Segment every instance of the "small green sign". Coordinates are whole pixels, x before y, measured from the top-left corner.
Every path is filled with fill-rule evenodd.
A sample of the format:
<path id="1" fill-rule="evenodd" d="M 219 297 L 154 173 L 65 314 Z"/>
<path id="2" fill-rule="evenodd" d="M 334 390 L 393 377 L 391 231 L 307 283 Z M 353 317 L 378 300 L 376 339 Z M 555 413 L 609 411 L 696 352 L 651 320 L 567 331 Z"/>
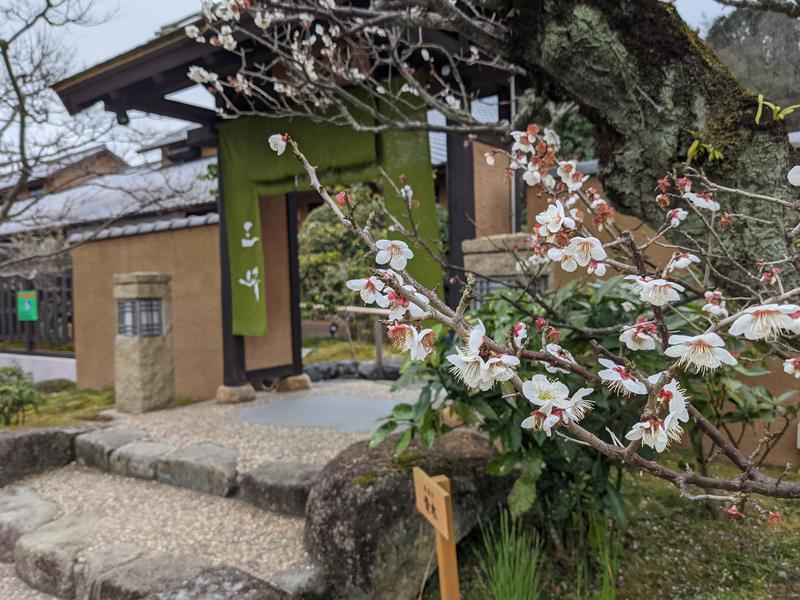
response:
<path id="1" fill-rule="evenodd" d="M 38 321 L 38 292 L 35 290 L 19 290 L 17 293 L 17 305 L 18 321 Z"/>

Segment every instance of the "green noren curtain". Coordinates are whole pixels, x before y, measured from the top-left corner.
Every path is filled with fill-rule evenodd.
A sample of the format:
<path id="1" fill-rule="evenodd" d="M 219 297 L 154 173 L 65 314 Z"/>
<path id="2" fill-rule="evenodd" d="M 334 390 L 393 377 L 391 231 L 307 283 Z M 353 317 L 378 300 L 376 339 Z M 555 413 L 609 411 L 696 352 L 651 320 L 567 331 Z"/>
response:
<path id="1" fill-rule="evenodd" d="M 421 237 L 438 248 L 438 233 L 433 174 L 426 132 L 389 132 L 376 135 L 357 132 L 353 129 L 316 123 L 306 119 L 272 119 L 261 117 L 247 117 L 222 123 L 219 128 L 220 166 L 229 252 L 233 319 L 233 333 L 237 335 L 256 336 L 266 335 L 268 308 L 265 304 L 265 287 L 273 283 L 263 279 L 264 259 L 261 243 L 259 196 L 309 190 L 308 181 L 302 168 L 288 150 L 280 157 L 268 148 L 267 138 L 273 133 L 289 133 L 317 169 L 322 184 L 351 184 L 370 181 L 381 182 L 381 167 L 396 181 L 401 174 L 414 191 L 414 199 L 420 204 L 414 211 Z M 425 253 L 416 250 L 416 256 L 409 264 L 409 272 L 429 287 L 440 286 L 443 274 L 440 265 Z M 383 182 L 387 206 L 402 222 L 406 219 L 402 201 L 396 198 L 390 187 Z"/>

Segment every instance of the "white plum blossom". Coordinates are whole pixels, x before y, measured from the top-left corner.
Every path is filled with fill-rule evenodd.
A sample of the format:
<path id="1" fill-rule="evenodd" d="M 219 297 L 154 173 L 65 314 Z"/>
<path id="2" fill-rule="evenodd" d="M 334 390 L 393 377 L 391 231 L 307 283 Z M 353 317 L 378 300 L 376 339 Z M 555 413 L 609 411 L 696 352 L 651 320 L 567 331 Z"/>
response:
<path id="1" fill-rule="evenodd" d="M 674 228 L 678 227 L 686 218 L 688 216 L 688 212 L 681 208 L 676 208 L 671 210 L 667 212 L 667 217 L 670 221 L 670 226 Z"/>
<path id="2" fill-rule="evenodd" d="M 659 391 L 658 397 L 659 401 L 667 407 L 669 413 L 674 413 L 679 422 L 688 422 L 690 419 L 687 406 L 688 398 L 685 391 L 676 379 L 672 378 Z M 647 378 L 651 384 L 656 385 L 660 379 L 663 373 L 657 373 Z"/>
<path id="3" fill-rule="evenodd" d="M 218 79 L 218 75 L 216 73 L 210 72 L 203 68 L 195 65 L 190 66 L 187 74 L 188 78 L 196 83 L 209 85 L 213 87 L 218 91 L 222 91 L 222 86 Z"/>
<path id="4" fill-rule="evenodd" d="M 634 351 L 643 350 L 653 350 L 656 346 L 655 336 L 657 332 L 656 326 L 652 323 L 641 317 L 635 325 L 629 327 L 625 327 L 619 337 L 619 341 L 625 343 L 627 348 Z"/>
<path id="5" fill-rule="evenodd" d="M 467 387 L 484 391 L 488 390 L 497 382 L 507 381 L 514 376 L 514 367 L 518 366 L 520 362 L 517 357 L 510 355 L 490 355 L 484 346 L 485 336 L 485 327 L 479 320 L 477 325 L 472 328 L 466 348 L 456 347 L 456 354 L 448 355 L 447 359 L 451 364 L 451 371 L 457 375 Z"/>
<path id="6" fill-rule="evenodd" d="M 418 330 L 414 327 L 407 324 L 396 323 L 387 327 L 387 334 L 390 340 L 395 347 L 402 352 L 409 352 L 409 357 L 413 360 L 425 360 L 428 355 L 432 352 L 435 340 L 435 334 L 432 329 L 426 329 Z"/>
<path id="7" fill-rule="evenodd" d="M 720 210 L 720 204 L 716 201 L 712 199 L 710 195 L 706 194 L 699 194 L 691 192 L 687 192 L 682 195 L 689 203 L 698 208 L 714 211 Z"/>
<path id="8" fill-rule="evenodd" d="M 800 356 L 795 358 L 790 358 L 785 360 L 783 366 L 784 372 L 789 375 L 791 375 L 800 380 Z"/>
<path id="9" fill-rule="evenodd" d="M 663 306 L 670 302 L 675 302 L 681 299 L 679 293 L 686 289 L 681 285 L 677 283 L 662 279 L 650 279 L 643 282 L 639 296 L 642 301 L 648 302 L 654 306 Z"/>
<path id="10" fill-rule="evenodd" d="M 575 192 L 581 189 L 584 182 L 588 179 L 588 175 L 584 175 L 577 170 L 577 165 L 576 161 L 564 161 L 560 162 L 556 173 L 567 187 L 570 192 Z"/>
<path id="11" fill-rule="evenodd" d="M 718 368 L 723 364 L 732 365 L 737 364 L 737 360 L 725 349 L 724 341 L 716 333 L 710 332 L 694 336 L 678 335 L 671 335 L 668 341 L 670 345 L 665 351 L 666 356 L 679 359 L 678 363 L 687 366 L 692 366 L 697 373 Z"/>
<path id="12" fill-rule="evenodd" d="M 592 407 L 592 402 L 585 399 L 585 396 L 593 392 L 593 388 L 581 388 L 569 399 L 569 390 L 566 385 L 559 381 L 549 379 L 541 374 L 535 374 L 532 379 L 523 383 L 522 390 L 523 394 L 535 408 L 531 413 L 521 424 L 522 428 L 544 431 L 550 437 L 553 427 L 573 422 L 579 422 Z"/>
<path id="13" fill-rule="evenodd" d="M 402 285 L 403 293 L 387 288 L 386 294 L 389 311 L 389 320 L 401 320 L 408 313 L 411 318 L 419 319 L 425 315 L 425 308 L 429 303 L 428 298 L 418 292 L 410 285 Z M 413 301 L 409 300 L 410 297 Z"/>
<path id="14" fill-rule="evenodd" d="M 793 318 L 794 314 L 800 312 L 800 305 L 791 305 L 767 304 L 749 307 L 734 321 L 730 328 L 729 333 L 734 336 L 743 335 L 749 340 L 760 340 L 773 339 L 782 333 L 800 333 L 800 322 Z"/>
<path id="15" fill-rule="evenodd" d="M 587 272 L 591 275 L 595 275 L 599 277 L 605 276 L 607 269 L 605 263 L 600 262 L 592 260 L 588 265 Z"/>
<path id="16" fill-rule="evenodd" d="M 800 165 L 795 165 L 797 166 L 792 167 L 788 173 L 787 178 L 790 184 L 797 187 L 800 187 Z"/>
<path id="17" fill-rule="evenodd" d="M 551 147 L 557 150 L 560 146 L 560 138 L 557 133 L 553 130 L 549 128 L 544 128 L 542 137 L 546 144 Z"/>
<path id="18" fill-rule="evenodd" d="M 520 321 L 515 324 L 512 329 L 512 336 L 514 344 L 517 348 L 521 348 L 528 336 L 527 332 L 527 328 L 525 323 Z"/>
<path id="19" fill-rule="evenodd" d="M 530 187 L 534 187 L 542 182 L 542 176 L 540 171 L 538 167 L 532 163 L 530 163 L 523 174 L 522 177 L 526 184 Z"/>
<path id="20" fill-rule="evenodd" d="M 523 131 L 512 131 L 511 135 L 514 140 L 511 151 L 512 154 L 519 152 L 527 154 L 533 152 L 533 146 L 527 132 Z"/>
<path id="21" fill-rule="evenodd" d="M 383 289 L 385 284 L 376 276 L 370 276 L 369 278 L 349 280 L 345 284 L 351 290 L 359 292 L 362 300 L 365 304 L 371 304 L 375 303 L 382 308 L 387 308 L 389 304 L 388 297 L 380 293 Z"/>
<path id="22" fill-rule="evenodd" d="M 607 254 L 601 243 L 597 238 L 576 236 L 570 240 L 570 243 L 564 248 L 550 248 L 548 251 L 548 257 L 554 261 L 560 262 L 562 269 L 568 272 L 572 272 L 576 270 L 577 266 L 587 267 L 591 261 L 599 262 L 607 258 Z"/>
<path id="23" fill-rule="evenodd" d="M 399 240 L 391 240 L 381 239 L 374 243 L 378 250 L 375 260 L 377 264 L 382 265 L 388 263 L 392 269 L 399 270 L 405 269 L 408 260 L 413 258 L 414 254 L 409 248 L 406 242 Z"/>
<path id="24" fill-rule="evenodd" d="M 550 233 L 558 233 L 564 227 L 571 229 L 575 229 L 575 221 L 570 217 L 565 214 L 564 207 L 560 200 L 556 200 L 555 202 L 549 205 L 547 209 L 536 216 L 536 221 L 545 228 Z"/>
<path id="25" fill-rule="evenodd" d="M 282 155 L 285 150 L 287 145 L 286 140 L 286 136 L 283 134 L 272 134 L 268 139 L 268 143 L 271 149 L 276 152 L 278 156 Z"/>
<path id="26" fill-rule="evenodd" d="M 682 270 L 687 268 L 693 264 L 698 264 L 701 262 L 700 258 L 693 254 L 688 252 L 682 252 L 678 253 L 675 253 L 667 267 L 667 272 L 672 272 L 676 270 Z"/>
<path id="27" fill-rule="evenodd" d="M 191 39 L 196 39 L 200 36 L 200 31 L 197 26 L 192 24 L 185 27 L 184 31 L 187 37 Z"/>
<path id="28" fill-rule="evenodd" d="M 486 152 L 484 155 L 486 163 L 486 164 L 493 167 L 496 161 L 495 156 L 493 152 Z"/>
<path id="29" fill-rule="evenodd" d="M 644 289 L 645 285 L 653 279 L 647 276 L 643 276 L 635 275 L 631 274 L 624 277 L 624 279 L 632 282 L 630 286 L 630 290 L 633 294 L 640 295 Z"/>
<path id="30" fill-rule="evenodd" d="M 703 311 L 714 317 L 727 317 L 729 314 L 726 307 L 726 303 L 720 291 L 704 291 L 704 298 L 706 303 L 702 308 Z"/>
<path id="31" fill-rule="evenodd" d="M 577 364 L 574 358 L 570 352 L 559 345 L 555 343 L 548 343 L 544 349 L 545 353 L 549 354 L 566 362 Z M 554 374 L 557 373 L 569 373 L 570 371 L 556 366 L 551 363 L 545 361 L 541 361 L 547 372 Z"/>
<path id="32" fill-rule="evenodd" d="M 647 394 L 647 388 L 628 368 L 618 365 L 610 360 L 603 358 L 597 359 L 605 368 L 597 373 L 602 379 L 610 383 L 609 388 L 619 394 L 623 395 L 627 395 L 631 393 L 641 395 Z"/>
<path id="33" fill-rule="evenodd" d="M 671 441 L 679 441 L 682 433 L 682 430 L 674 414 L 670 412 L 664 420 L 654 418 L 634 424 L 633 428 L 626 434 L 625 438 L 632 441 L 641 440 L 642 444 L 650 447 L 659 452 L 663 452 Z"/>

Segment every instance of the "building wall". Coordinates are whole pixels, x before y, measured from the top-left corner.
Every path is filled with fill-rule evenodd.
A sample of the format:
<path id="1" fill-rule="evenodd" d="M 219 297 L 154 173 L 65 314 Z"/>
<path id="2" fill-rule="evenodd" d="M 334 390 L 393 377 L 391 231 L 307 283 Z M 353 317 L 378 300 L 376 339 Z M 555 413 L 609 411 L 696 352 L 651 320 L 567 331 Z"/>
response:
<path id="1" fill-rule="evenodd" d="M 510 208 L 510 185 L 504 181 L 504 169 L 499 166 L 500 160 L 496 166 L 490 166 L 486 163 L 485 152 L 492 150 L 492 146 L 476 141 L 472 143 L 473 151 L 474 189 L 476 236 L 486 236 L 510 232 L 511 223 Z"/>
<path id="2" fill-rule="evenodd" d="M 212 398 L 222 380 L 222 349 L 218 231 L 216 226 L 206 226 L 98 241 L 79 246 L 72 251 L 76 350 L 78 385 L 84 387 L 109 387 L 114 385 L 114 344 L 116 333 L 116 319 L 112 280 L 115 273 L 142 271 L 155 271 L 172 275 L 175 377 L 177 397 Z"/>

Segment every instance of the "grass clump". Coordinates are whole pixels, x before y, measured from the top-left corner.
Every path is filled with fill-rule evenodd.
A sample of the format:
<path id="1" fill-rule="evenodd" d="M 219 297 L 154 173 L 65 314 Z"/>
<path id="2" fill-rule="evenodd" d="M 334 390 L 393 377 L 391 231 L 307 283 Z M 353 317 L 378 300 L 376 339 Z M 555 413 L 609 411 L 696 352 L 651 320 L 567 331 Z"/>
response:
<path id="1" fill-rule="evenodd" d="M 493 525 L 481 526 L 483 542 L 483 548 L 476 550 L 478 563 L 492 598 L 507 600 L 539 600 L 541 596 L 541 582 L 542 548 L 535 531 L 529 528 L 525 528 L 519 520 L 513 520 L 508 511 L 502 511 L 498 530 Z"/>

